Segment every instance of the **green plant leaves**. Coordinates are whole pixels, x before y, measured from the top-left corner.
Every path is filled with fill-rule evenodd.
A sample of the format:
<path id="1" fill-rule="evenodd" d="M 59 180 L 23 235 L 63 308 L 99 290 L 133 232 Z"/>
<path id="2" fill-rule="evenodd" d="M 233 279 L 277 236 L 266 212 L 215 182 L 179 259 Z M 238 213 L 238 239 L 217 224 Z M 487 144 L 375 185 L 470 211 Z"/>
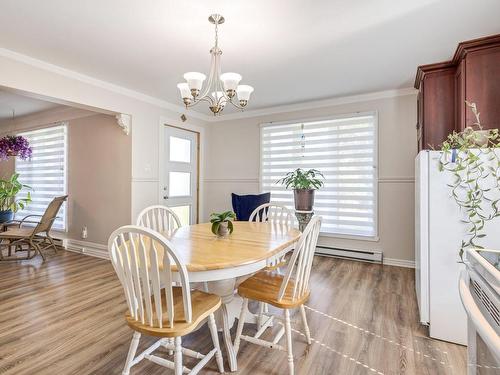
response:
<path id="1" fill-rule="evenodd" d="M 298 168 L 293 171 L 287 173 L 275 183 L 284 185 L 287 190 L 291 187 L 294 189 L 318 189 L 322 187 L 324 183 L 324 175 L 319 171 L 315 169 L 305 170 Z"/>
<path id="2" fill-rule="evenodd" d="M 487 235 L 481 232 L 484 228 L 486 222 L 500 216 L 499 199 L 493 200 L 488 195 L 492 190 L 499 192 L 500 188 L 499 178 L 500 174 L 500 156 L 495 150 L 500 148 L 499 129 L 483 130 L 475 103 L 466 103 L 471 109 L 476 119 L 472 126 L 468 126 L 461 132 L 452 132 L 443 143 L 441 148 L 442 154 L 438 167 L 439 171 L 447 171 L 452 173 L 455 181 L 447 186 L 451 189 L 451 195 L 460 209 L 467 213 L 466 219 L 460 220 L 467 224 L 467 238 L 462 241 L 459 252 L 461 259 L 466 248 L 470 247 L 483 248 L 475 242 L 475 239 L 483 238 Z M 497 182 L 494 188 L 483 188 L 482 184 L 487 180 Z M 456 158 L 449 162 L 452 149 Z M 489 165 L 485 165 L 484 160 L 488 161 Z"/>
<path id="3" fill-rule="evenodd" d="M 234 229 L 233 226 L 232 220 L 236 220 L 236 214 L 232 211 L 224 211 L 226 212 L 218 213 L 212 213 L 210 216 L 210 222 L 212 223 L 212 227 L 211 229 L 212 233 L 216 234 L 217 235 L 218 234 L 218 230 L 222 222 L 227 222 L 230 233 L 232 233 Z"/>
<path id="4" fill-rule="evenodd" d="M 218 235 L 218 230 L 220 226 L 221 222 L 213 222 L 212 225 L 211 230 L 213 234 Z"/>
<path id="5" fill-rule="evenodd" d="M 30 191 L 27 191 L 26 198 L 20 198 L 16 200 L 16 195 L 24 189 L 31 190 L 31 187 L 23 184 L 18 181 L 19 175 L 18 173 L 14 173 L 10 178 L 6 180 L 0 179 L 0 210 L 4 211 L 9 210 L 16 212 L 20 209 L 24 209 L 32 200 Z"/>

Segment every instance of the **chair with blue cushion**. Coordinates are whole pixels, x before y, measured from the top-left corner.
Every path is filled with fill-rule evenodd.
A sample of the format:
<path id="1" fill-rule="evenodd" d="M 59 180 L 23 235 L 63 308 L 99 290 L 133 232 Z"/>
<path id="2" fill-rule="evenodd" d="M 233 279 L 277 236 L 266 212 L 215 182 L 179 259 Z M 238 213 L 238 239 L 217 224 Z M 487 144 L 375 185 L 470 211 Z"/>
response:
<path id="1" fill-rule="evenodd" d="M 250 216 L 255 209 L 261 205 L 270 202 L 271 193 L 266 193 L 255 195 L 239 195 L 232 193 L 232 205 L 238 221 L 248 221 Z"/>

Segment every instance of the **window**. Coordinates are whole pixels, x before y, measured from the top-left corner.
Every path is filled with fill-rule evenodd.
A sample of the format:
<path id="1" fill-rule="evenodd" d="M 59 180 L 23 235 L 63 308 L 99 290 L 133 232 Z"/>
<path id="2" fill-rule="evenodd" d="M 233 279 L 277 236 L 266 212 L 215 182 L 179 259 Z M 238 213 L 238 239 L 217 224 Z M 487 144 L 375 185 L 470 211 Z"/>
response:
<path id="1" fill-rule="evenodd" d="M 297 168 L 321 170 L 325 177 L 325 186 L 315 194 L 315 213 L 323 217 L 322 233 L 335 235 L 373 237 L 377 235 L 376 215 L 377 209 L 377 175 L 376 164 L 377 160 L 376 139 L 376 113 L 355 114 L 314 121 L 273 124 L 264 124 L 261 128 L 261 191 L 271 191 L 273 201 L 293 209 L 293 192 L 276 183 L 284 174 Z"/>
<path id="2" fill-rule="evenodd" d="M 66 194 L 66 166 L 67 124 L 63 123 L 55 126 L 38 130 L 25 132 L 18 134 L 27 138 L 33 150 L 33 155 L 31 159 L 24 161 L 16 158 L 16 172 L 20 174 L 19 180 L 23 183 L 32 187 L 32 202 L 23 210 L 18 212 L 17 216 L 22 217 L 33 214 L 39 215 L 43 215 L 47 206 L 54 197 Z M 64 203 L 59 212 L 58 216 L 53 225 L 53 229 L 66 230 L 66 203 Z M 27 193 L 23 192 L 21 196 L 25 197 Z"/>

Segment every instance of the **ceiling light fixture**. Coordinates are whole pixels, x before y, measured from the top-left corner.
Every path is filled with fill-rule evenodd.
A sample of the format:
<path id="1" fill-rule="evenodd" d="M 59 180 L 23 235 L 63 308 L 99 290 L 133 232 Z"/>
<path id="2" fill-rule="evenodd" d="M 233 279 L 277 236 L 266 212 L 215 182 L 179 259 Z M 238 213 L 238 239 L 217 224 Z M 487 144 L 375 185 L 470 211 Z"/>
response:
<path id="1" fill-rule="evenodd" d="M 208 102 L 210 111 L 216 116 L 220 114 L 228 103 L 239 109 L 243 110 L 246 106 L 254 89 L 248 85 L 238 85 L 242 78 L 241 74 L 233 73 L 227 73 L 221 74 L 221 68 L 220 57 L 222 53 L 218 46 L 218 26 L 225 21 L 224 17 L 218 14 L 213 14 L 208 18 L 210 22 L 215 25 L 215 46 L 210 50 L 211 58 L 211 66 L 207 84 L 203 90 L 203 83 L 207 77 L 203 74 L 198 72 L 190 72 L 183 74 L 186 81 L 177 85 L 186 108 L 191 107 L 202 101 Z M 239 102 L 232 101 L 236 95 Z"/>

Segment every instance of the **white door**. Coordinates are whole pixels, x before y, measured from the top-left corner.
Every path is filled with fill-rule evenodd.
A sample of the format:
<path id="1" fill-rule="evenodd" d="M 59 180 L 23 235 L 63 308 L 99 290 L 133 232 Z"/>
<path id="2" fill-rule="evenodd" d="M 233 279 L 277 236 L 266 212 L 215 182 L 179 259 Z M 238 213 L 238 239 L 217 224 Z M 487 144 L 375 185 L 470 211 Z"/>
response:
<path id="1" fill-rule="evenodd" d="M 164 130 L 165 150 L 164 156 L 166 159 L 163 180 L 163 190 L 162 192 L 163 204 L 171 208 L 179 217 L 183 226 L 196 223 L 198 222 L 198 167 L 199 133 L 170 126 L 165 126 Z"/>

